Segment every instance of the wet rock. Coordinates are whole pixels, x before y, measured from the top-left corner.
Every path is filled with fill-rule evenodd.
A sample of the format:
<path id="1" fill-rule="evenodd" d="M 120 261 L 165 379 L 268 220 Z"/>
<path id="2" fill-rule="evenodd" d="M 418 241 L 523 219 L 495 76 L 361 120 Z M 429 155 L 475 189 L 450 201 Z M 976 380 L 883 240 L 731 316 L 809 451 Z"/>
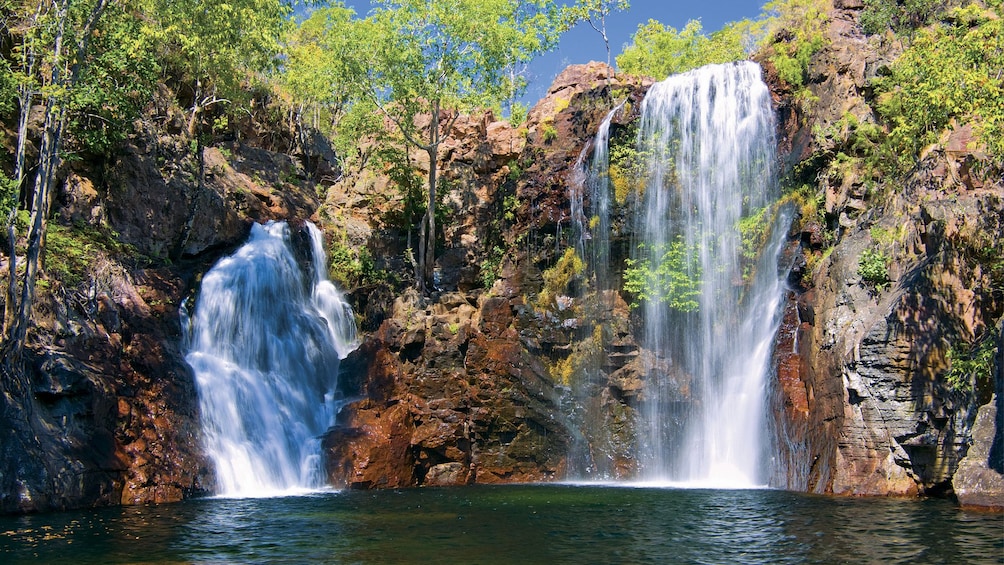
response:
<path id="1" fill-rule="evenodd" d="M 453 486 L 467 484 L 469 479 L 468 469 L 460 463 L 454 462 L 436 465 L 429 469 L 423 484 L 427 486 Z"/>
<path id="2" fill-rule="evenodd" d="M 543 366 L 523 348 L 512 325 L 515 320 L 509 300 L 496 297 L 481 300 L 459 293 L 445 293 L 430 301 L 410 292 L 396 299 L 392 315 L 343 367 L 343 379 L 358 381 L 367 399 L 347 405 L 339 416 L 339 423 L 325 441 L 329 473 L 333 483 L 368 488 L 410 484 L 435 485 L 540 480 L 556 477 L 562 465 L 566 432 L 554 418 L 556 394 Z"/>
<path id="3" fill-rule="evenodd" d="M 398 404 L 385 408 L 378 407 L 367 401 L 361 401 L 356 405 L 345 408 L 351 411 L 352 417 L 348 422 L 336 428 L 326 436 L 323 445 L 326 450 L 327 471 L 330 483 L 337 488 L 401 488 L 415 485 L 414 466 L 410 451 L 409 432 L 413 424 L 407 406 Z"/>

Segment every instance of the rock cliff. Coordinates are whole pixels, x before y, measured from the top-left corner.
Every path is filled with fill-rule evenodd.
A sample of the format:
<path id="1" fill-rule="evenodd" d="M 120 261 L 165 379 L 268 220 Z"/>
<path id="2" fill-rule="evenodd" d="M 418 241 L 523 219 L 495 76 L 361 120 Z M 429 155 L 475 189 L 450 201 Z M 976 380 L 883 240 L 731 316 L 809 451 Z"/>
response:
<path id="1" fill-rule="evenodd" d="M 543 272 L 558 262 L 557 249 L 567 247 L 570 221 L 569 184 L 578 157 L 616 100 L 638 104 L 648 83 L 613 77 L 607 65 L 593 64 L 567 68 L 519 129 L 486 115 L 458 120 L 448 139 L 441 167 L 449 191 L 445 197 L 448 214 L 443 247 L 437 257 L 438 288 L 426 298 L 409 290 L 389 303 L 389 283 L 364 286 L 353 295 L 372 336 L 346 361 L 347 394 L 365 397 L 345 407 L 326 443 L 331 483 L 359 488 L 549 480 L 566 477 L 569 449 L 582 432 L 570 413 L 568 383 L 555 378 L 554 367 L 584 336 L 567 314 L 559 319 L 533 303 L 544 285 Z M 395 206 L 391 171 L 364 171 L 332 186 L 323 216 L 330 237 L 347 237 L 353 245 L 370 248 L 378 269 L 400 269 L 407 250 L 406 234 L 388 225 L 386 210 Z M 626 328 L 627 308 L 621 299 L 618 314 Z M 629 452 L 630 442 L 607 449 Z M 422 153 L 411 157 L 422 169 Z M 634 118 L 625 111 L 622 122 Z"/>
<path id="2" fill-rule="evenodd" d="M 854 167 L 808 168 L 819 175 L 818 187 L 824 209 L 820 219 L 804 218 L 799 237 L 816 267 L 807 272 L 789 307 L 798 325 L 799 359 L 780 372 L 796 392 L 798 411 L 788 421 L 801 441 L 801 469 L 808 469 L 806 488 L 812 491 L 859 495 L 945 494 L 961 488 L 953 478 L 966 454 L 980 449 L 986 484 L 997 483 L 987 492 L 999 492 L 1002 482 L 1000 454 L 980 446 L 993 413 L 994 388 L 1000 388 L 1000 374 L 988 366 L 962 384 L 947 379 L 952 344 L 977 342 L 991 334 L 1004 312 L 1004 286 L 993 258 L 1001 252 L 1004 187 L 998 174 L 970 175 L 969 170 L 979 153 L 969 125 L 956 125 L 935 145 L 925 149 L 913 171 L 895 182 L 884 181 L 877 186 Z M 863 123 L 877 123 L 867 83 L 901 48 L 879 37 L 865 37 L 858 24 L 861 3 L 844 1 L 831 12 L 827 46 L 815 57 L 810 72 L 816 101 L 802 116 L 801 127 L 788 134 L 804 163 L 822 163 L 835 156 L 845 138 L 827 133 L 845 115 Z M 886 280 L 869 279 L 861 267 L 870 252 L 889 259 Z M 822 237 L 832 238 L 831 248 L 822 253 Z M 976 432 L 977 408 L 983 431 Z"/>

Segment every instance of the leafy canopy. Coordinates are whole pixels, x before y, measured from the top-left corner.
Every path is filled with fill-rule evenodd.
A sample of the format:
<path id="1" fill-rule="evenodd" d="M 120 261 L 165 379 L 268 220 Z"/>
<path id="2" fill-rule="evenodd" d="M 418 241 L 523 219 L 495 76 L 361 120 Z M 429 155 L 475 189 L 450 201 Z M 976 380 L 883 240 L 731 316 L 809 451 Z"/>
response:
<path id="1" fill-rule="evenodd" d="M 884 33 L 888 28 L 898 34 L 910 33 L 914 30 L 931 23 L 940 12 L 945 3 L 941 0 L 863 0 L 864 8 L 861 13 L 860 22 L 864 31 L 870 34 Z"/>
<path id="2" fill-rule="evenodd" d="M 763 49 L 783 80 L 796 87 L 805 87 L 809 59 L 826 44 L 824 32 L 827 21 L 828 2 L 824 0 L 774 0 L 764 5 L 762 14 L 755 20 L 746 19 L 731 23 L 709 35 L 705 34 L 699 20 L 690 20 L 681 31 L 653 20 L 639 26 L 631 42 L 617 58 L 618 67 L 628 73 L 651 76 L 659 79 L 705 65 L 743 60 L 754 50 Z"/>
<path id="3" fill-rule="evenodd" d="M 700 20 L 690 20 L 681 31 L 652 19 L 645 24 L 641 25 L 633 36 L 633 40 L 616 59 L 618 67 L 624 72 L 655 77 L 659 79 L 705 65 L 740 60 L 746 57 L 745 41 L 748 24 L 743 22 L 731 24 L 709 36 L 704 34 Z"/>
<path id="4" fill-rule="evenodd" d="M 411 116 L 430 111 L 433 106 L 459 111 L 495 106 L 522 86 L 521 79 L 507 72 L 515 63 L 526 62 L 555 45 L 560 31 L 560 13 L 552 2 L 544 0 L 443 0 L 432 2 L 421 0 L 381 0 L 370 17 L 356 24 L 357 30 L 352 34 L 360 41 L 352 54 L 353 63 L 369 97 L 388 111 L 390 102 L 398 106 L 393 112 Z M 411 134 L 411 127 L 405 118 L 396 122 Z"/>
<path id="5" fill-rule="evenodd" d="M 770 50 L 768 57 L 776 69 L 779 77 L 790 85 L 803 88 L 802 94 L 806 95 L 804 88 L 807 83 L 809 63 L 813 55 L 821 50 L 827 43 L 825 33 L 828 23 L 828 11 L 830 3 L 826 0 L 773 0 L 765 5 L 762 20 L 765 32 L 766 48 Z"/>
<path id="6" fill-rule="evenodd" d="M 238 99 L 246 97 L 247 90 L 242 86 L 249 75 L 258 74 L 277 66 L 281 39 L 292 14 L 291 2 L 286 0 L 230 0 L 223 2 L 216 0 L 149 0 L 159 26 L 158 35 L 164 46 L 164 58 L 169 68 L 180 74 L 181 81 L 195 84 L 196 97 L 212 94 L 213 98 Z M 205 101 L 196 99 L 194 104 L 199 105 Z"/>
<path id="7" fill-rule="evenodd" d="M 130 130 L 132 121 L 150 100 L 161 70 L 160 66 L 153 54 L 155 49 L 155 36 L 148 22 L 137 18 L 132 11 L 144 5 L 140 0 L 110 3 L 102 15 L 97 31 L 93 36 L 84 60 L 80 62 L 80 77 L 70 93 L 69 106 L 70 111 L 69 130 L 72 134 L 71 149 L 97 155 L 108 155 L 125 137 Z"/>
<path id="8" fill-rule="evenodd" d="M 334 3 L 326 7 L 316 10 L 298 26 L 289 28 L 284 44 L 285 59 L 277 81 L 287 90 L 291 101 L 308 105 L 327 108 L 339 113 L 347 106 L 356 86 L 350 73 L 351 69 L 347 62 L 359 39 L 352 33 L 355 29 L 351 24 L 356 12 L 340 3 Z"/>

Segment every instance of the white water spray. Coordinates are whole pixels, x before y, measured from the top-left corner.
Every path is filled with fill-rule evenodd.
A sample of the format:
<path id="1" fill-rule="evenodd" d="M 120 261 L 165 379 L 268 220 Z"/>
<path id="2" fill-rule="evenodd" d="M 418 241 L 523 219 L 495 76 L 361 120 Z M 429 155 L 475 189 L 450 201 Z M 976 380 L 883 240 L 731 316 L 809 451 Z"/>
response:
<path id="1" fill-rule="evenodd" d="M 296 490 L 323 488 L 325 481 L 320 455 L 320 435 L 332 425 L 337 406 L 336 390 L 339 360 L 355 347 L 355 327 L 351 309 L 327 277 L 321 235 L 317 228 L 308 222 L 312 277 L 306 277 L 295 256 L 287 223 L 254 224 L 248 241 L 232 255 L 218 262 L 204 277 L 191 320 L 187 360 L 194 371 L 199 394 L 204 446 L 215 467 L 219 495 L 237 497 L 267 496 Z"/>

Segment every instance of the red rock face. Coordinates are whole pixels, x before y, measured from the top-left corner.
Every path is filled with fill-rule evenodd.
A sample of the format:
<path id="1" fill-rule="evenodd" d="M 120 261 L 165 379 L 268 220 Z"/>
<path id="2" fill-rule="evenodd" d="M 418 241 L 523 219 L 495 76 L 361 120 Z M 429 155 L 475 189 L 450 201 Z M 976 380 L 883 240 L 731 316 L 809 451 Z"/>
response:
<path id="1" fill-rule="evenodd" d="M 413 293 L 396 302 L 393 317 L 384 321 L 379 331 L 344 362 L 343 374 L 361 377 L 357 382 L 347 383 L 349 394 L 363 392 L 367 398 L 344 407 L 337 426 L 325 439 L 327 467 L 332 484 L 357 488 L 552 480 L 562 469 L 566 433 L 554 420 L 554 390 L 540 366 L 521 345 L 513 325 L 515 319 L 508 299 L 484 298 L 477 312 L 461 294 L 448 295 L 430 304 Z"/>
<path id="2" fill-rule="evenodd" d="M 180 273 L 166 269 L 129 272 L 104 259 L 95 268 L 104 275 L 94 285 L 91 318 L 66 303 L 53 302 L 43 295 L 37 309 L 50 313 L 32 336 L 33 347 L 42 339 L 51 339 L 49 347 L 28 353 L 35 365 L 30 413 L 21 408 L 6 415 L 21 419 L 32 416 L 38 429 L 49 429 L 50 434 L 36 433 L 35 440 L 7 453 L 7 463 L 25 470 L 24 460 L 37 459 L 41 468 L 26 475 L 16 470 L 3 478 L 19 481 L 20 501 L 4 500 L 4 511 L 32 511 L 83 506 L 172 502 L 206 491 L 212 481 L 198 442 L 197 402 L 192 375 L 181 356 L 178 337 L 178 306 L 188 287 Z"/>
<path id="3" fill-rule="evenodd" d="M 576 325 L 564 327 L 527 303 L 541 288 L 540 273 L 554 262 L 554 245 L 541 242 L 540 234 L 558 234 L 570 217 L 566 176 L 614 103 L 624 102 L 629 109 L 618 116 L 620 125 L 633 118 L 648 82 L 613 76 L 606 65 L 594 64 L 570 67 L 556 80 L 547 97 L 532 110 L 526 125 L 516 129 L 487 115 L 459 118 L 441 152 L 440 168 L 449 190 L 447 202 L 464 203 L 444 229 L 445 247 L 438 252 L 443 292 L 423 299 L 407 292 L 393 304 L 380 305 L 370 288 L 358 302 L 368 324 L 373 324 L 371 339 L 347 360 L 342 373 L 368 399 L 346 406 L 336 430 L 326 439 L 329 473 L 334 484 L 369 488 L 386 484 L 457 484 L 548 480 L 564 476 L 570 425 L 556 403 L 562 394 L 548 369 L 574 337 Z M 354 244 L 370 248 L 382 268 L 395 267 L 383 257 L 402 256 L 405 247 L 387 248 L 385 213 L 400 204 L 386 196 L 394 193 L 391 180 L 369 171 L 334 186 L 326 203 L 331 231 L 344 231 Z M 624 397 L 636 398 L 638 382 L 622 372 L 608 393 L 596 392 L 596 412 L 611 406 L 610 429 L 624 444 L 597 446 L 597 453 L 609 454 L 619 475 L 629 474 L 631 423 Z M 632 359 L 634 344 L 627 337 L 627 306 L 621 301 L 619 340 L 608 370 L 614 372 Z M 498 279 L 491 289 L 481 289 L 479 268 L 492 247 L 504 250 Z M 402 425 L 408 448 L 385 430 Z M 422 171 L 428 157 L 416 152 L 412 157 Z M 406 411 L 389 420 L 390 406 Z M 394 464 L 379 458 L 376 453 L 393 454 Z M 517 239 L 529 236 L 526 246 Z"/>

